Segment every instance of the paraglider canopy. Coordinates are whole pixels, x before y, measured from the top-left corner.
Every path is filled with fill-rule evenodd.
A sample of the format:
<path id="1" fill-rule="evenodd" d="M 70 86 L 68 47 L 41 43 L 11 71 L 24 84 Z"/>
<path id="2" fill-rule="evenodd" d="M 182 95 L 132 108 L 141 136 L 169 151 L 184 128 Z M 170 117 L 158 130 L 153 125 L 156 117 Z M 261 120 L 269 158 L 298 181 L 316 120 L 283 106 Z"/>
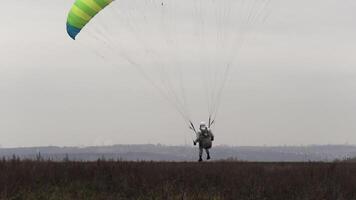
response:
<path id="1" fill-rule="evenodd" d="M 70 37 L 71 37 L 74 41 L 76 37 L 90 20 L 102 10 L 107 6 L 115 0 L 76 0 L 70 11 L 68 15 L 67 22 L 67 32 Z"/>

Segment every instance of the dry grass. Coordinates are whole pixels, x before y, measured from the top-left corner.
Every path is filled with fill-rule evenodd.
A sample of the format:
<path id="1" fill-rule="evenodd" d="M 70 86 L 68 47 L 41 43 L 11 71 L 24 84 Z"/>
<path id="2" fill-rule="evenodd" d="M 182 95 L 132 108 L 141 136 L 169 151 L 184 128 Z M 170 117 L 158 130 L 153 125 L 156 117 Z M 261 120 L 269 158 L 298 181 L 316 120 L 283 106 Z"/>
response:
<path id="1" fill-rule="evenodd" d="M 14 159 L 9 161 L 0 160 L 0 199 L 124 199 L 203 199 L 274 200 L 349 200 L 356 199 L 356 164 L 352 163 L 262 163 L 228 162 L 195 163 L 153 162 L 128 162 L 118 161 L 78 162 L 22 161 Z"/>

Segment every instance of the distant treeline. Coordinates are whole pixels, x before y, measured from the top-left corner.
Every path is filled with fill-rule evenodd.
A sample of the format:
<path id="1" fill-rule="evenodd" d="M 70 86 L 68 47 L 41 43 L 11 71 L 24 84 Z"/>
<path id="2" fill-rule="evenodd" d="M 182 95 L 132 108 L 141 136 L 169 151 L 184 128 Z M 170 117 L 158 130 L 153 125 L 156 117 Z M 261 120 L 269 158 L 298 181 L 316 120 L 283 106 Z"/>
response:
<path id="1" fill-rule="evenodd" d="M 5 157 L 10 160 L 14 154 L 22 159 L 27 159 L 36 160 L 39 155 L 45 160 L 49 159 L 55 161 L 61 161 L 66 159 L 76 161 L 95 161 L 102 158 L 116 160 L 136 161 L 140 160 L 153 161 L 193 161 L 197 160 L 197 149 L 192 146 L 171 146 L 146 144 L 148 145 L 122 145 L 104 146 L 82 147 L 41 147 L 19 148 L 0 148 L 0 158 Z M 341 160 L 356 157 L 356 146 L 346 145 L 314 145 L 312 146 L 279 146 L 243 147 L 221 146 L 213 146 L 211 153 L 213 160 L 224 160 L 232 158 L 240 160 L 251 161 L 259 161 L 274 162 L 285 161 L 289 162 L 294 161 L 328 161 Z"/>

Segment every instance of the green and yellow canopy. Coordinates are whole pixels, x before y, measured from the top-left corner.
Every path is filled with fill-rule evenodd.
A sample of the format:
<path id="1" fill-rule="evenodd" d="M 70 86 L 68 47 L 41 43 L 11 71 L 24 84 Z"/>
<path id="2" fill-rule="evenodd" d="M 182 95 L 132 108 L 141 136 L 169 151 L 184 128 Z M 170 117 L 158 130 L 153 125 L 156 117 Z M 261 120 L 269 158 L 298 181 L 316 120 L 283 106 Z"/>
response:
<path id="1" fill-rule="evenodd" d="M 68 15 L 67 22 L 67 32 L 69 36 L 74 40 L 79 33 L 93 17 L 97 14 L 107 6 L 115 0 L 76 0 L 71 9 Z"/>

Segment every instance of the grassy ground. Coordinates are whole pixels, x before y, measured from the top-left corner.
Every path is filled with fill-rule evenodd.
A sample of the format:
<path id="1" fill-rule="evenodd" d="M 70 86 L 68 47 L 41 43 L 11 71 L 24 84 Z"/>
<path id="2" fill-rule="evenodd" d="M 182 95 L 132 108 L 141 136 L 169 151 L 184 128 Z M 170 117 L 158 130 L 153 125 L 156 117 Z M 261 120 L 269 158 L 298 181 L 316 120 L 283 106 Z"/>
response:
<path id="1" fill-rule="evenodd" d="M 233 162 L 190 163 L 154 162 L 120 162 L 109 161 L 87 162 L 63 162 L 39 161 L 20 161 L 15 159 L 11 161 L 0 161 L 0 199 L 98 199 L 196 199 L 281 200 L 349 200 L 356 199 L 356 164 L 352 163 L 255 163 Z"/>

